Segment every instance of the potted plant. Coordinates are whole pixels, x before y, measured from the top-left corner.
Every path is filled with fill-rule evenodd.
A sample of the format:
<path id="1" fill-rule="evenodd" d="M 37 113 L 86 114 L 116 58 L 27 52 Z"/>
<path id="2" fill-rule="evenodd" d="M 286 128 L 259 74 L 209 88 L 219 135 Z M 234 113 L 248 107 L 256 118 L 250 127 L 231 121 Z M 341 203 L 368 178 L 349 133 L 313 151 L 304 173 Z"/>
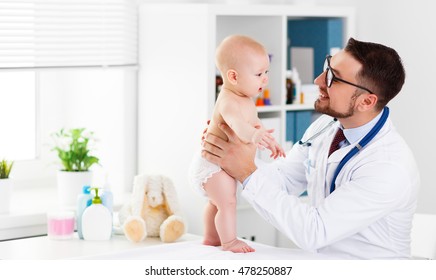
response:
<path id="1" fill-rule="evenodd" d="M 8 161 L 4 159 L 0 162 L 0 213 L 5 213 L 9 212 L 10 208 L 10 204 L 12 189 L 12 182 L 9 176 L 13 166 L 13 161 Z"/>
<path id="2" fill-rule="evenodd" d="M 90 185 L 92 184 L 92 171 L 88 170 L 94 165 L 99 163 L 99 159 L 95 156 L 91 155 L 91 148 L 95 141 L 93 132 L 85 131 L 85 128 L 75 128 L 68 130 L 62 129 L 52 135 L 55 143 L 53 150 L 56 151 L 62 165 L 62 169 L 58 171 L 57 176 L 58 193 L 59 201 L 61 207 L 71 209 L 75 208 L 78 195 L 82 192 L 83 186 Z"/>

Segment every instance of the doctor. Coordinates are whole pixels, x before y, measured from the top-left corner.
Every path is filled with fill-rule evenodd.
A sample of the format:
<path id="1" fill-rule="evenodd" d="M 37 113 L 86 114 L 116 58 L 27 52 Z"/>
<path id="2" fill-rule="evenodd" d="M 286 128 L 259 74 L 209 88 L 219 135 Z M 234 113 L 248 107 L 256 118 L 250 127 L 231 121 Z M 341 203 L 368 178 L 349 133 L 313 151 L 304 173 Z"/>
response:
<path id="1" fill-rule="evenodd" d="M 420 182 L 418 169 L 411 151 L 392 123 L 386 104 L 400 92 L 405 78 L 405 72 L 400 58 L 395 50 L 379 44 L 363 42 L 350 38 L 344 50 L 333 56 L 326 56 L 324 71 L 314 80 L 319 88 L 319 96 L 315 104 L 315 110 L 324 114 L 307 129 L 300 143 L 295 143 L 287 157 L 268 164 L 254 162 L 256 146 L 243 144 L 228 126 L 222 124 L 221 129 L 229 136 L 228 142 L 209 134 L 205 138 L 203 157 L 219 165 L 227 172 L 243 184 L 242 195 L 259 214 L 303 249 L 336 255 L 341 258 L 372 259 L 405 259 L 410 257 L 410 236 L 413 216 L 417 203 L 417 193 Z M 301 202 L 299 197 L 306 190 L 310 203 Z"/>

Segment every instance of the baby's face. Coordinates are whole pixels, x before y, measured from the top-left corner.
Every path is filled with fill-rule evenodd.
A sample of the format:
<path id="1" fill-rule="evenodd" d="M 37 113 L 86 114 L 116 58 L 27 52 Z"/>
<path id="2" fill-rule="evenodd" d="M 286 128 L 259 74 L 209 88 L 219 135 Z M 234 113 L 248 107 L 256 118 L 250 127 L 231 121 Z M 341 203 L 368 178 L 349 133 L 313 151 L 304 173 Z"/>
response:
<path id="1" fill-rule="evenodd" d="M 268 73 L 270 64 L 268 54 L 264 53 L 256 53 L 256 54 L 248 56 L 238 72 L 239 76 L 238 83 L 239 90 L 245 95 L 251 97 L 255 97 L 263 92 L 268 83 Z"/>

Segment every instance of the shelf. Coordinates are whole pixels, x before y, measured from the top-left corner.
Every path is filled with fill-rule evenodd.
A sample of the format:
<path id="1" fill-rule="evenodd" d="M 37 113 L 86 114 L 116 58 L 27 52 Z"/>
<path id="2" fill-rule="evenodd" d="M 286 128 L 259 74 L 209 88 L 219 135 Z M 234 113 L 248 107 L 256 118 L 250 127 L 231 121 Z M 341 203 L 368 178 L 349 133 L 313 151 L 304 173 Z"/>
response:
<path id="1" fill-rule="evenodd" d="M 269 105 L 265 106 L 258 106 L 256 107 L 258 112 L 260 113 L 265 112 L 280 112 L 282 108 L 282 106 L 278 105 Z"/>
<path id="2" fill-rule="evenodd" d="M 314 105 L 312 104 L 291 104 L 287 105 L 279 106 L 281 105 L 261 106 L 256 106 L 258 113 L 273 112 L 280 112 L 281 110 L 290 111 L 295 111 L 310 110 L 314 110 Z"/>
<path id="3" fill-rule="evenodd" d="M 291 111 L 308 110 L 313 110 L 314 108 L 313 102 L 312 104 L 293 104 L 285 105 L 284 108 L 287 111 Z"/>

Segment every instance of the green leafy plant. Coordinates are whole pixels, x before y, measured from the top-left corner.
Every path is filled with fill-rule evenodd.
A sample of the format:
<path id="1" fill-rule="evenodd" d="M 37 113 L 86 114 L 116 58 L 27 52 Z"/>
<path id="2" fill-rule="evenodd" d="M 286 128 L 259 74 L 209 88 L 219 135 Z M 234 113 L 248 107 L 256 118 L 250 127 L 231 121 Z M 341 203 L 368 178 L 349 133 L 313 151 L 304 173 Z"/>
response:
<path id="1" fill-rule="evenodd" d="M 57 151 L 58 156 L 63 166 L 63 171 L 77 172 L 88 171 L 91 166 L 99 163 L 99 159 L 97 157 L 90 155 L 90 147 L 96 141 L 92 132 L 85 132 L 85 128 L 75 128 L 67 131 L 62 129 L 52 135 L 54 139 L 55 143 L 54 151 Z"/>
<path id="2" fill-rule="evenodd" d="M 5 179 L 9 178 L 9 175 L 11 171 L 13 165 L 13 161 L 11 161 L 9 162 L 4 159 L 0 162 L 0 179 Z"/>

